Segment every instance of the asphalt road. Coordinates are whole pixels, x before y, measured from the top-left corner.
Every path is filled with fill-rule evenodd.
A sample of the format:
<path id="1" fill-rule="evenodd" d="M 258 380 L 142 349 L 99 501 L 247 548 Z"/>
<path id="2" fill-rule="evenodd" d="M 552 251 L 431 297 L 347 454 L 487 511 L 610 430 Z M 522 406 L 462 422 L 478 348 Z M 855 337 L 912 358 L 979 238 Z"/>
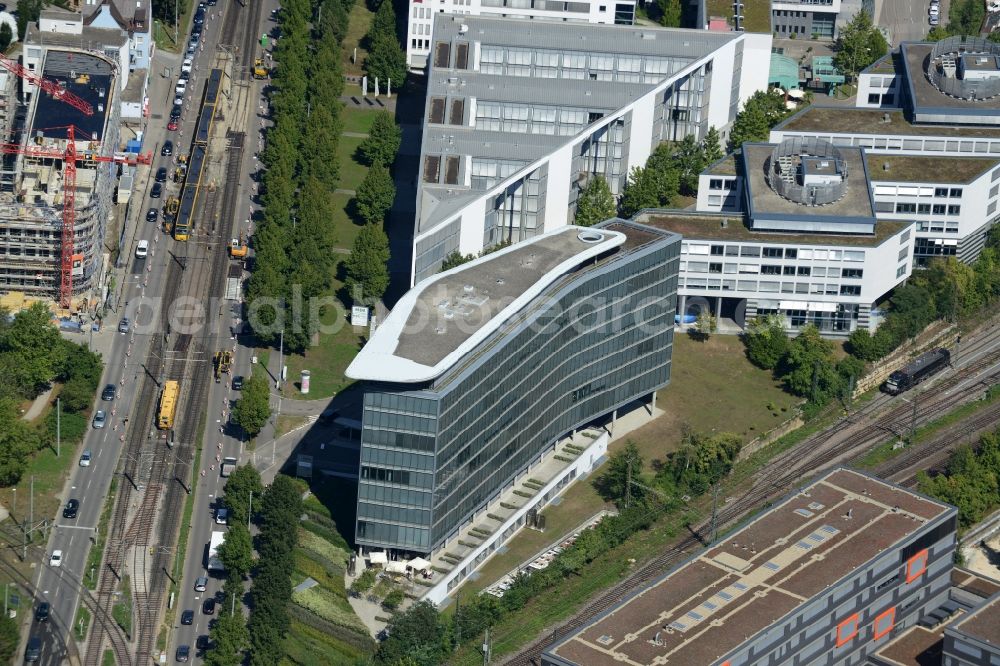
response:
<path id="1" fill-rule="evenodd" d="M 905 41 L 919 41 L 925 38 L 931 27 L 928 21 L 929 0 L 883 0 L 877 23 L 881 27 L 889 31 L 892 45 L 896 46 Z M 950 4 L 950 0 L 942 0 L 940 4 L 940 15 L 942 24 L 946 23 Z"/>
<path id="2" fill-rule="evenodd" d="M 62 453 L 78 459 L 82 450 L 91 449 L 93 460 L 87 468 L 75 465 L 62 503 L 74 497 L 81 503 L 76 519 L 66 519 L 58 514 L 45 551 L 36 553 L 38 560 L 35 605 L 45 600 L 52 605 L 48 623 L 33 623 L 29 634 L 43 638 L 42 666 L 61 664 L 76 655 L 76 644 L 69 632 L 84 588 L 81 583 L 88 553 L 104 502 L 122 450 L 121 437 L 125 431 L 124 418 L 132 412 L 136 395 L 134 387 L 152 338 L 160 333 L 160 326 L 152 325 L 153 309 L 139 306 L 138 297 L 155 298 L 163 293 L 163 282 L 170 255 L 166 248 L 170 242 L 161 232 L 162 217 L 156 224 L 146 221 L 146 212 L 151 207 L 160 208 L 169 194 L 177 194 L 180 186 L 168 180 L 163 196 L 159 199 L 147 198 L 156 169 L 162 166 L 172 173 L 179 145 L 184 145 L 177 133 L 166 131 L 167 117 L 173 101 L 176 78 L 166 79 L 160 75 L 167 66 L 176 74 L 180 69 L 181 56 L 157 52 L 151 69 L 149 92 L 152 114 L 147 124 L 143 150 L 154 150 L 153 164 L 140 170 L 141 180 L 133 192 L 128 213 L 127 259 L 118 279 L 122 289 L 117 313 L 110 313 L 105 322 L 105 330 L 95 336 L 95 348 L 102 348 L 106 367 L 101 384 L 114 383 L 120 387 L 115 402 L 103 402 L 98 398 L 95 409 L 104 409 L 109 413 L 107 426 L 102 429 L 91 429 L 79 449 Z M 205 45 L 197 57 L 198 70 L 194 72 L 184 107 L 184 133 L 190 138 L 196 120 L 197 96 L 193 91 L 201 91 L 203 78 L 210 68 L 221 21 L 207 26 L 201 42 Z M 149 240 L 153 252 L 146 260 L 133 257 L 138 240 Z M 126 315 L 134 324 L 133 333 L 123 335 L 116 332 L 119 320 Z M 55 549 L 63 552 L 63 564 L 58 567 L 49 567 L 49 556 Z M 167 139 L 175 143 L 174 156 L 160 156 L 160 148 Z"/>

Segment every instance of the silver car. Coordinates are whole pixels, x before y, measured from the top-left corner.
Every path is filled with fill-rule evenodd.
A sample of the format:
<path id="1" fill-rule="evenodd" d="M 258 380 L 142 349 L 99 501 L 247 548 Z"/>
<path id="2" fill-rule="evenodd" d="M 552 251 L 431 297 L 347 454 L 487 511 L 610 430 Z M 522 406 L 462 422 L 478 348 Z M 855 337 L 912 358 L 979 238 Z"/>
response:
<path id="1" fill-rule="evenodd" d="M 97 429 L 104 428 L 106 421 L 106 414 L 104 410 L 97 410 L 94 416 L 92 424 L 93 428 Z"/>
<path id="2" fill-rule="evenodd" d="M 90 466 L 92 458 L 92 454 L 90 448 L 83 451 L 80 459 L 79 464 L 82 467 Z"/>

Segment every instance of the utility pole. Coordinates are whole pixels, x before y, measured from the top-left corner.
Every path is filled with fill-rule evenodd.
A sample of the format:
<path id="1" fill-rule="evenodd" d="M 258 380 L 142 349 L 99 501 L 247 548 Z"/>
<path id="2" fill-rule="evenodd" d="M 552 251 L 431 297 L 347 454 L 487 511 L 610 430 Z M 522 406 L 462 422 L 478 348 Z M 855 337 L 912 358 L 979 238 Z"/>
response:
<path id="1" fill-rule="evenodd" d="M 917 415 L 917 394 L 914 394 L 911 404 L 912 408 L 909 438 L 909 442 L 911 446 L 914 444 Z"/>
<path id="2" fill-rule="evenodd" d="M 179 1 L 175 0 L 174 23 L 174 44 L 177 45 L 178 43 L 178 26 L 179 22 L 178 7 L 178 2 Z"/>
<path id="3" fill-rule="evenodd" d="M 275 384 L 275 388 L 281 390 L 281 383 L 283 372 L 283 329 L 280 334 L 279 353 L 279 364 L 277 378 Z"/>
<path id="4" fill-rule="evenodd" d="M 713 497 L 712 512 L 709 544 L 714 544 L 717 537 L 717 506 L 719 490 L 719 480 L 717 479 L 713 485 Z"/>
<path id="5" fill-rule="evenodd" d="M 61 457 L 61 398 L 57 398 L 57 439 L 56 444 L 57 452 L 57 457 Z"/>
<path id="6" fill-rule="evenodd" d="M 632 470 L 633 459 L 631 454 L 627 460 L 627 471 L 625 492 L 624 505 L 626 510 L 629 508 L 631 500 Z"/>
<path id="7" fill-rule="evenodd" d="M 249 499 L 248 518 L 248 524 L 247 526 L 249 531 L 251 525 L 252 507 L 252 491 L 250 491 Z"/>
<path id="8" fill-rule="evenodd" d="M 490 630 L 488 627 L 485 632 L 485 637 L 484 642 L 482 646 L 483 658 L 483 665 L 488 666 L 491 660 L 491 654 L 492 648 L 490 634 Z"/>

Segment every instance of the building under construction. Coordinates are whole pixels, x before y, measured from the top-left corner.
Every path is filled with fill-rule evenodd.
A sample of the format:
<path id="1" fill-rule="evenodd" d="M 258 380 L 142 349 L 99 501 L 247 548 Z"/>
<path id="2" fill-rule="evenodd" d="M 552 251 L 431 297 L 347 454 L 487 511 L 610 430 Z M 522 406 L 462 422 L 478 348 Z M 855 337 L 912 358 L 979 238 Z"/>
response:
<path id="1" fill-rule="evenodd" d="M 5 136 L 0 174 L 0 291 L 19 291 L 31 296 L 52 298 L 75 310 L 100 276 L 119 163 L 135 160 L 116 153 L 119 146 L 119 67 L 107 49 L 88 48 L 83 35 L 74 35 L 77 46 L 54 39 L 63 35 L 46 35 L 45 46 L 39 49 L 26 39 L 25 68 L 9 63 L 1 82 L 3 86 L 0 107 L 0 131 Z M 64 230 L 72 230 L 71 244 Z"/>

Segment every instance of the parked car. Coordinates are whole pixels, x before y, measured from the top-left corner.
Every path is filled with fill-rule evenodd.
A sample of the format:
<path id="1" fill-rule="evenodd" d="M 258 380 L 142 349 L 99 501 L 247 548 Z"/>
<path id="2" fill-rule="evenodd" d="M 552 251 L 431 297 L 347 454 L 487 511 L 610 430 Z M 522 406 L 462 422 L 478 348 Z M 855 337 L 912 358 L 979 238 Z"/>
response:
<path id="1" fill-rule="evenodd" d="M 188 662 L 190 655 L 190 645 L 181 645 L 176 649 L 175 658 L 176 662 L 183 663 Z"/>
<path id="2" fill-rule="evenodd" d="M 149 240 L 140 240 L 137 245 L 136 249 L 135 254 L 137 258 L 144 258 L 148 256 L 149 248 Z"/>
<path id="3" fill-rule="evenodd" d="M 50 606 L 49 602 L 41 602 L 36 608 L 34 617 L 35 621 L 40 622 L 44 622 L 48 621 L 50 614 Z"/>
<path id="4" fill-rule="evenodd" d="M 161 149 L 161 156 L 168 156 L 172 155 L 173 151 L 173 145 L 172 141 L 167 140 L 163 145 Z"/>
<path id="5" fill-rule="evenodd" d="M 241 375 L 234 375 L 232 382 L 232 388 L 235 390 L 242 390 L 244 382 L 244 377 Z"/>
<path id="6" fill-rule="evenodd" d="M 187 83 L 187 79 L 179 79 L 175 87 L 175 95 L 184 95 L 186 91 Z"/>
<path id="7" fill-rule="evenodd" d="M 90 449 L 87 449 L 82 452 L 81 457 L 79 462 L 79 466 L 84 467 L 90 466 L 92 458 L 92 454 Z"/>
<path id="8" fill-rule="evenodd" d="M 159 212 L 157 208 L 150 208 L 147 212 L 146 218 L 147 222 L 151 222 L 155 223 L 158 219 Z"/>
<path id="9" fill-rule="evenodd" d="M 204 600 L 202 607 L 202 611 L 204 615 L 214 615 L 215 611 L 216 602 L 214 598 L 208 598 Z"/>
<path id="10" fill-rule="evenodd" d="M 162 194 L 162 184 L 159 182 L 154 182 L 154 183 L 150 191 L 150 197 L 154 199 L 160 198 Z"/>
<path id="11" fill-rule="evenodd" d="M 205 591 L 207 587 L 208 581 L 207 577 L 202 576 L 197 578 L 194 587 L 195 591 Z"/>
<path id="12" fill-rule="evenodd" d="M 166 167 L 160 167 L 156 170 L 154 181 L 161 183 L 166 182 L 167 178 L 167 171 Z"/>
<path id="13" fill-rule="evenodd" d="M 104 388 L 102 392 L 102 401 L 113 401 L 116 396 L 117 390 L 115 385 L 109 382 Z"/>
<path id="14" fill-rule="evenodd" d="M 49 565 L 52 567 L 59 567 L 62 565 L 63 557 L 63 552 L 60 550 L 54 550 L 51 555 L 49 561 Z"/>
<path id="15" fill-rule="evenodd" d="M 63 510 L 63 517 L 69 519 L 75 519 L 77 516 L 80 503 L 78 499 L 73 498 L 68 501 Z"/>
<path id="16" fill-rule="evenodd" d="M 194 618 L 194 610 L 189 609 L 182 612 L 180 621 L 182 625 L 192 625 Z"/>
<path id="17" fill-rule="evenodd" d="M 118 327 L 118 331 L 123 334 L 127 334 L 130 330 L 130 322 L 129 318 L 125 317 L 120 320 Z"/>
<path id="18" fill-rule="evenodd" d="M 937 15 L 932 15 L 934 14 L 930 15 L 928 21 L 930 26 L 935 26 L 939 24 L 939 16 Z"/>
<path id="19" fill-rule="evenodd" d="M 196 648 L 201 651 L 204 651 L 210 648 L 211 643 L 208 635 L 203 634 L 198 636 L 196 640 Z"/>
<path id="20" fill-rule="evenodd" d="M 191 72 L 193 65 L 193 57 L 186 57 L 182 63 L 181 70 L 183 73 L 187 73 Z"/>
<path id="21" fill-rule="evenodd" d="M 41 656 L 42 642 L 40 638 L 36 636 L 31 636 L 26 647 L 24 660 L 29 663 L 38 662 Z"/>
<path id="22" fill-rule="evenodd" d="M 215 523 L 221 525 L 227 525 L 229 512 L 227 508 L 221 508 L 221 507 L 216 510 Z"/>
<path id="23" fill-rule="evenodd" d="M 167 126 L 167 131 L 176 131 L 178 128 L 178 120 L 173 118 L 168 121 Z"/>
<path id="24" fill-rule="evenodd" d="M 170 117 L 175 119 L 179 119 L 182 114 L 183 106 L 182 107 L 183 102 L 174 105 L 171 110 Z"/>
<path id="25" fill-rule="evenodd" d="M 97 410 L 92 421 L 92 425 L 94 429 L 100 429 L 104 427 L 106 423 L 106 413 L 102 410 Z"/>

